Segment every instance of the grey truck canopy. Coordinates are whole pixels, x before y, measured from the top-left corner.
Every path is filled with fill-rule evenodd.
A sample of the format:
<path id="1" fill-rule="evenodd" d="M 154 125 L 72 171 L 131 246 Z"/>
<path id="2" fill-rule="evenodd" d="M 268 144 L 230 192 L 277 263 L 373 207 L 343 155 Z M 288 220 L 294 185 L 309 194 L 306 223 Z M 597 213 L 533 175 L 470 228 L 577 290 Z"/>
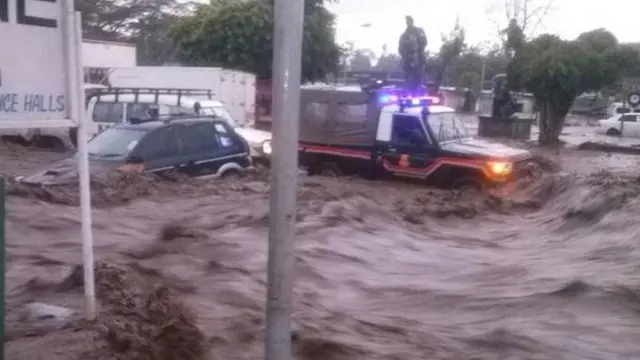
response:
<path id="1" fill-rule="evenodd" d="M 380 110 L 377 106 L 373 94 L 363 92 L 360 87 L 309 86 L 301 88 L 300 120 L 300 141 L 336 145 L 370 145 L 374 144 L 377 128 L 377 123 Z"/>

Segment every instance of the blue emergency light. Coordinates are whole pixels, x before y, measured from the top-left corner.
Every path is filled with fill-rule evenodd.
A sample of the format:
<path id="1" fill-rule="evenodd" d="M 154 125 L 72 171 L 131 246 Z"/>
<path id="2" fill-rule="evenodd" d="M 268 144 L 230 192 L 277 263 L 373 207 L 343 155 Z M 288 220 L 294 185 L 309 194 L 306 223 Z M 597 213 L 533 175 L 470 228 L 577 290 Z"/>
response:
<path id="1" fill-rule="evenodd" d="M 396 89 L 383 89 L 378 97 L 378 102 L 380 106 L 397 105 L 402 108 L 417 107 L 423 107 L 440 103 L 440 99 L 438 97 L 429 95 L 427 93 L 411 94 L 407 93 L 404 91 Z"/>

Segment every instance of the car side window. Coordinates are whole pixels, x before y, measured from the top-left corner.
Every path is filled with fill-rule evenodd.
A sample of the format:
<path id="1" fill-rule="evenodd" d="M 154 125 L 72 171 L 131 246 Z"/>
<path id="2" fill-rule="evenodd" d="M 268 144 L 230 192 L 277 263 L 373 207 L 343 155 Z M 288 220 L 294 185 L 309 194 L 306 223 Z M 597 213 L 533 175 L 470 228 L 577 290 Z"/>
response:
<path id="1" fill-rule="evenodd" d="M 98 101 L 100 102 L 96 102 L 93 109 L 92 118 L 94 122 L 109 123 L 120 123 L 123 121 L 124 105 L 123 103 L 109 102 L 102 102 Z"/>
<path id="2" fill-rule="evenodd" d="M 141 156 L 145 161 L 177 156 L 179 155 L 179 149 L 178 140 L 175 133 L 172 128 L 164 127 L 151 132 L 141 140 L 135 151 L 135 155 Z"/>
<path id="3" fill-rule="evenodd" d="M 637 122 L 637 115 L 624 115 L 620 117 L 619 121 L 624 122 Z"/>
<path id="4" fill-rule="evenodd" d="M 235 143 L 234 139 L 229 132 L 226 127 L 222 124 L 218 123 L 214 125 L 219 143 L 220 146 L 224 148 L 231 147 L 235 145 Z"/>
<path id="5" fill-rule="evenodd" d="M 131 122 L 132 119 L 143 120 L 147 120 L 159 116 L 159 108 L 157 104 L 137 103 L 127 103 L 127 122 Z"/>
<path id="6" fill-rule="evenodd" d="M 419 118 L 415 116 L 397 114 L 393 116 L 393 121 L 391 139 L 392 143 L 407 145 L 424 145 L 428 143 L 427 138 Z"/>
<path id="7" fill-rule="evenodd" d="M 200 154 L 213 152 L 219 149 L 218 134 L 213 123 L 199 123 L 197 124 L 187 124 L 180 127 L 180 134 L 184 148 L 185 154 L 193 155 L 194 154 Z"/>
<path id="8" fill-rule="evenodd" d="M 190 115 L 196 115 L 195 109 L 191 108 L 176 106 L 168 106 L 169 114 L 176 115 L 185 115 L 183 116 Z"/>

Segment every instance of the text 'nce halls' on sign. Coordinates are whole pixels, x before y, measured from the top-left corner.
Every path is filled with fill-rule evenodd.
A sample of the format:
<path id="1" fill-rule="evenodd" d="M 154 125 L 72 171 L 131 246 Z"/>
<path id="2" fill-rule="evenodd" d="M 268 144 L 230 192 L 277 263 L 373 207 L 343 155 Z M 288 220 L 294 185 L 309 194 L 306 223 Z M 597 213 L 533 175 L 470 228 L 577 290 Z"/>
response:
<path id="1" fill-rule="evenodd" d="M 38 94 L 19 94 L 15 93 L 7 94 L 0 93 L 0 113 L 30 113 L 34 112 L 47 113 L 57 113 L 65 111 L 65 100 L 64 95 Z"/>
<path id="2" fill-rule="evenodd" d="M 0 56 L 0 122 L 4 120 L 21 121 L 55 119 L 70 119 L 70 114 L 66 101 L 69 97 L 67 93 L 68 68 L 65 55 L 65 43 L 74 41 L 73 37 L 65 31 L 62 5 L 61 0 L 0 0 Z"/>

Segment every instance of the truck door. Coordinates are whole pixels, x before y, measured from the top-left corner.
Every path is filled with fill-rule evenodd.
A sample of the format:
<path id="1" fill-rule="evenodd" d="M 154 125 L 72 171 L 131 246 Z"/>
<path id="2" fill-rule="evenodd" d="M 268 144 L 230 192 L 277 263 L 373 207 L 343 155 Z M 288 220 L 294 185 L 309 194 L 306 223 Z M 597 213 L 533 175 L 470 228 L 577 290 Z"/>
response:
<path id="1" fill-rule="evenodd" d="M 435 148 L 426 131 L 421 121 L 417 115 L 396 113 L 390 116 L 389 137 L 388 141 L 381 141 L 380 146 L 382 164 L 384 169 L 397 176 L 424 178 L 428 176 L 435 160 Z M 384 123 L 381 118 L 381 127 Z"/>

